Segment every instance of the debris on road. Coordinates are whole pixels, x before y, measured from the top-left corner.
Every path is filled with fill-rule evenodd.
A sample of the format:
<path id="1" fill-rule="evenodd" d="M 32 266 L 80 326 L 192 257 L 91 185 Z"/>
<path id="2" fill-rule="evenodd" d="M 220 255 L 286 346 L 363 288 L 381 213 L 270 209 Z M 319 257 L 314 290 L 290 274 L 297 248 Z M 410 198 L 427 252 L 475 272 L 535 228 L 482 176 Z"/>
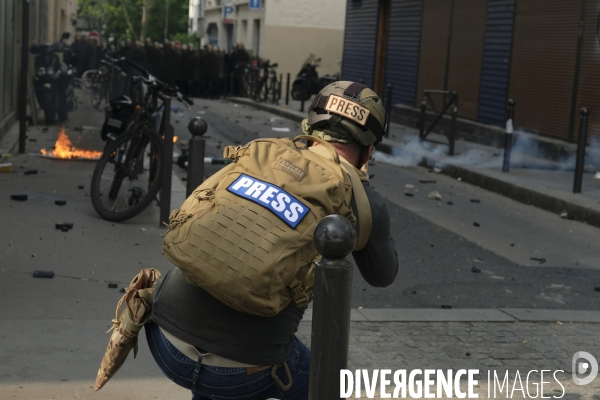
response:
<path id="1" fill-rule="evenodd" d="M 546 260 L 545 258 L 537 258 L 531 257 L 530 260 L 540 262 L 538 263 L 543 264 L 547 261 Z"/>
<path id="2" fill-rule="evenodd" d="M 274 131 L 281 132 L 290 132 L 290 128 L 288 127 L 272 127 L 273 132 Z"/>
<path id="3" fill-rule="evenodd" d="M 111 283 L 108 283 L 108 288 L 117 288 L 118 286 L 118 284 L 113 282 L 109 282 Z"/>
<path id="4" fill-rule="evenodd" d="M 441 308 L 444 309 L 452 309 L 452 305 L 441 305 Z"/>
<path id="5" fill-rule="evenodd" d="M 267 119 L 267 122 L 271 123 L 275 122 L 280 119 L 282 118 L 278 117 L 272 116 Z"/>
<path id="6" fill-rule="evenodd" d="M 410 184 L 405 184 L 405 188 L 408 189 L 413 189 L 415 188 L 414 185 Z"/>
<path id="7" fill-rule="evenodd" d="M 24 171 L 24 175 L 33 175 L 38 173 L 38 170 L 36 169 L 32 169 Z"/>
<path id="8" fill-rule="evenodd" d="M 441 194 L 437 191 L 433 191 L 428 194 L 428 198 L 435 200 L 441 200 L 442 198 Z"/>
<path id="9" fill-rule="evenodd" d="M 410 197 L 414 197 L 414 194 L 409 192 L 405 192 L 405 194 L 404 192 L 405 196 Z"/>
<path id="10" fill-rule="evenodd" d="M 84 190 L 84 185 L 78 185 L 78 189 L 82 190 L 83 188 Z"/>
<path id="11" fill-rule="evenodd" d="M 480 200 L 478 199 L 471 199 L 470 202 L 473 203 L 480 203 Z"/>
<path id="12" fill-rule="evenodd" d="M 12 163 L 1 163 L 0 166 L 0 173 L 8 173 L 13 171 L 13 168 Z"/>
<path id="13" fill-rule="evenodd" d="M 474 266 L 473 268 L 472 266 L 471 272 L 474 273 L 481 273 L 481 270 L 478 268 Z"/>
<path id="14" fill-rule="evenodd" d="M 147 230 L 144 228 L 140 228 L 140 229 L 142 232 L 146 232 Z"/>
<path id="15" fill-rule="evenodd" d="M 38 278 L 53 278 L 54 276 L 54 272 L 52 271 L 34 270 L 33 273 L 33 277 Z"/>
<path id="16" fill-rule="evenodd" d="M 11 195 L 11 200 L 20 201 L 26 201 L 28 199 L 28 195 L 24 194 L 20 194 L 16 195 Z"/>
<path id="17" fill-rule="evenodd" d="M 596 292 L 600 292 L 600 286 L 596 286 L 595 289 Z"/>
<path id="18" fill-rule="evenodd" d="M 448 206 L 449 205 L 453 205 L 453 201 L 447 201 Z"/>
<path id="19" fill-rule="evenodd" d="M 62 206 L 66 205 L 66 201 L 64 200 L 55 200 L 55 204 L 61 206 Z"/>
<path id="20" fill-rule="evenodd" d="M 73 228 L 73 223 L 56 223 L 55 226 L 55 228 L 60 230 L 64 232 L 65 231 L 67 231 Z"/>
<path id="21" fill-rule="evenodd" d="M 126 289 L 124 288 L 122 288 L 118 291 L 121 293 L 125 293 L 126 291 Z"/>
<path id="22" fill-rule="evenodd" d="M 593 177 L 593 179 L 600 179 L 600 170 L 598 173 L 597 171 Z"/>
<path id="23" fill-rule="evenodd" d="M 566 219 L 568 218 L 568 214 L 566 210 L 563 210 L 559 215 L 561 218 Z"/>
<path id="24" fill-rule="evenodd" d="M 480 227 L 480 224 L 477 222 L 473 222 L 473 225 L 476 227 Z"/>
<path id="25" fill-rule="evenodd" d="M 433 168 L 433 172 L 437 173 L 441 173 L 442 171 L 442 169 L 435 167 L 437 168 Z"/>
<path id="26" fill-rule="evenodd" d="M 436 180 L 419 180 L 419 183 L 426 184 L 435 184 L 436 182 Z"/>

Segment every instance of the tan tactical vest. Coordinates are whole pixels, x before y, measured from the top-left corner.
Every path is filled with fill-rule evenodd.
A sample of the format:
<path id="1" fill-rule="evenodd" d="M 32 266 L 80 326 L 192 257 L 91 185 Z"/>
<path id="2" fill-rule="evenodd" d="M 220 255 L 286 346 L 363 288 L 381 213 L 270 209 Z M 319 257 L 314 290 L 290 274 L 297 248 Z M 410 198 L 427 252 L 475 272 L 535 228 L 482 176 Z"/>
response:
<path id="1" fill-rule="evenodd" d="M 324 217 L 331 214 L 341 214 L 356 224 L 350 203 L 354 187 L 361 228 L 356 250 L 363 249 L 370 233 L 371 223 L 370 207 L 361 181 L 366 179 L 363 174 L 340 157 L 329 143 L 317 137 L 301 135 L 293 139 L 258 139 L 242 147 L 226 147 L 223 156 L 237 160 L 208 179 L 194 191 L 181 207 L 171 212 L 169 229 L 164 237 L 163 251 L 167 258 L 183 272 L 189 282 L 204 289 L 225 304 L 239 311 L 261 316 L 274 316 L 294 300 L 299 308 L 306 308 L 312 296 L 314 262 L 320 257 L 312 241 L 315 225 Z M 317 141 L 323 145 L 307 148 L 297 141 L 301 139 Z"/>

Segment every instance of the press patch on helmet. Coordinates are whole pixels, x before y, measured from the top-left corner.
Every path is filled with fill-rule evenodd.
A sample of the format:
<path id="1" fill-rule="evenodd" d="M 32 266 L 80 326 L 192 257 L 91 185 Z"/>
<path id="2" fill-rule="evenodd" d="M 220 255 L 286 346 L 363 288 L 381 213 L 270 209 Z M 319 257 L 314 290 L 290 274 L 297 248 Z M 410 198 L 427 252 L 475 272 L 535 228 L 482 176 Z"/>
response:
<path id="1" fill-rule="evenodd" d="M 310 209 L 293 196 L 278 186 L 251 177 L 241 173 L 241 176 L 226 189 L 230 192 L 253 202 L 266 208 L 291 227 L 295 228 L 308 213 Z"/>
<path id="2" fill-rule="evenodd" d="M 324 108 L 327 111 L 340 115 L 353 121 L 362 126 L 365 125 L 370 114 L 370 110 L 360 104 L 343 97 L 331 94 L 328 98 L 327 102 Z"/>
<path id="3" fill-rule="evenodd" d="M 273 168 L 284 172 L 288 174 L 298 181 L 302 181 L 306 175 L 306 172 L 301 169 L 284 158 L 280 157 Z"/>

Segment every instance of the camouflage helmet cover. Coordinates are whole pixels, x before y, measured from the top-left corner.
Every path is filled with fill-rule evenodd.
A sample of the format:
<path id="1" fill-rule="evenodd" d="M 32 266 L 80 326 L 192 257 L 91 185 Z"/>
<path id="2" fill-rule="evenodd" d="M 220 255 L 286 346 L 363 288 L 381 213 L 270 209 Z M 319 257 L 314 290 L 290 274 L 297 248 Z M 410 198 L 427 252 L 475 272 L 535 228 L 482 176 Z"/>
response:
<path id="1" fill-rule="evenodd" d="M 344 142 L 354 141 L 363 146 L 375 145 L 381 142 L 387 123 L 385 109 L 380 98 L 373 90 L 362 84 L 349 81 L 337 81 L 326 86 L 315 97 L 309 109 L 307 123 L 309 130 L 308 134 L 316 134 L 320 131 L 325 130 L 331 140 L 336 140 L 336 136 L 340 137 L 339 141 Z M 351 140 L 344 140 L 344 133 L 346 137 Z M 347 137 L 348 133 L 352 137 Z"/>

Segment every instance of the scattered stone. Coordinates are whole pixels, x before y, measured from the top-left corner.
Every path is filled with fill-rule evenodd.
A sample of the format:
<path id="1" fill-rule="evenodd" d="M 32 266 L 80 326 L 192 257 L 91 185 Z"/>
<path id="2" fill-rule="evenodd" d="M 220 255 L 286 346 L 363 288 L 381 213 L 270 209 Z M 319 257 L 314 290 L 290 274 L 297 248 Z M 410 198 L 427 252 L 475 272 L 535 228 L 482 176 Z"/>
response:
<path id="1" fill-rule="evenodd" d="M 414 197 L 414 194 L 409 192 L 405 192 L 405 194 L 404 192 L 405 196 L 410 197 Z"/>
<path id="2" fill-rule="evenodd" d="M 441 305 L 441 308 L 444 309 L 452 309 L 452 305 Z"/>
<path id="3" fill-rule="evenodd" d="M 412 291 L 411 294 L 413 294 L 413 295 L 418 293 L 416 292 L 418 291 Z"/>
<path id="4" fill-rule="evenodd" d="M 55 226 L 55 228 L 63 231 L 68 231 L 68 230 L 73 228 L 73 223 L 56 223 Z"/>
<path id="5" fill-rule="evenodd" d="M 594 176 L 593 175 L 593 179 L 600 179 L 600 172 L 596 172 Z"/>
<path id="6" fill-rule="evenodd" d="M 139 229 L 143 232 L 144 232 L 148 231 L 144 228 L 141 228 Z"/>
<path id="7" fill-rule="evenodd" d="M 442 171 L 442 169 L 435 167 L 437 168 L 433 168 L 433 172 L 437 173 L 441 173 Z"/>
<path id="8" fill-rule="evenodd" d="M 187 181 L 187 178 L 186 177 L 182 177 L 181 180 L 183 181 Z"/>
<path id="9" fill-rule="evenodd" d="M 111 283 L 108 283 L 108 288 L 117 288 L 118 286 L 118 284 L 113 282 L 109 282 Z"/>
<path id="10" fill-rule="evenodd" d="M 451 201 L 447 201 L 448 206 L 449 205 L 453 205 L 453 202 Z"/>
<path id="11" fill-rule="evenodd" d="M 33 175 L 38 173 L 37 169 L 32 169 L 24 171 L 24 175 Z"/>
<path id="12" fill-rule="evenodd" d="M 476 227 L 480 227 L 480 224 L 478 222 L 474 222 L 473 225 Z"/>
<path id="13" fill-rule="evenodd" d="M 419 180 L 419 183 L 426 184 L 434 184 L 437 182 L 434 180 Z"/>
<path id="14" fill-rule="evenodd" d="M 125 293 L 126 291 L 126 289 L 124 288 L 122 288 L 118 291 L 121 293 Z"/>
<path id="15" fill-rule="evenodd" d="M 513 243 L 511 243 L 510 246 L 513 247 L 516 245 Z"/>
<path id="16" fill-rule="evenodd" d="M 28 138 L 29 142 L 37 142 L 37 139 L 33 138 L 29 138 L 29 140 Z"/>
<path id="17" fill-rule="evenodd" d="M 11 195 L 11 200 L 20 201 L 26 201 L 28 199 L 28 195 L 24 194 L 19 194 L 15 195 Z"/>
<path id="18" fill-rule="evenodd" d="M 374 178 L 375 175 L 373 174 L 371 174 L 367 177 L 370 179 Z"/>
<path id="19" fill-rule="evenodd" d="M 433 191 L 428 194 L 428 198 L 435 200 L 441 200 L 442 198 L 441 194 L 437 191 Z"/>
<path id="20" fill-rule="evenodd" d="M 66 205 L 66 201 L 64 200 L 55 200 L 55 204 L 61 206 L 62 206 Z"/>
<path id="21" fill-rule="evenodd" d="M 474 266 L 473 268 L 472 266 L 471 272 L 474 273 L 481 273 L 481 270 L 478 268 Z"/>
<path id="22" fill-rule="evenodd" d="M 471 353 L 467 352 L 466 355 L 467 357 L 471 356 Z"/>
<path id="23" fill-rule="evenodd" d="M 568 218 L 568 214 L 566 210 L 563 210 L 559 215 L 561 218 L 566 219 Z"/>
<path id="24" fill-rule="evenodd" d="M 595 289 L 596 292 L 600 292 L 600 286 L 596 286 Z"/>
<path id="25" fill-rule="evenodd" d="M 33 273 L 33 277 L 36 278 L 53 278 L 54 276 L 54 272 L 52 271 L 34 270 Z"/>
<path id="26" fill-rule="evenodd" d="M 84 190 L 84 185 L 78 185 L 78 189 L 82 190 L 83 188 Z"/>
<path id="27" fill-rule="evenodd" d="M 480 200 L 478 199 L 471 199 L 470 202 L 473 203 L 480 203 Z"/>
<path id="28" fill-rule="evenodd" d="M 536 258 L 532 257 L 531 259 L 530 257 L 530 260 L 540 262 L 538 263 L 543 264 L 547 261 L 546 260 L 545 258 Z"/>
<path id="29" fill-rule="evenodd" d="M 408 189 L 413 189 L 415 188 L 414 185 L 410 184 L 405 184 L 405 188 Z"/>

